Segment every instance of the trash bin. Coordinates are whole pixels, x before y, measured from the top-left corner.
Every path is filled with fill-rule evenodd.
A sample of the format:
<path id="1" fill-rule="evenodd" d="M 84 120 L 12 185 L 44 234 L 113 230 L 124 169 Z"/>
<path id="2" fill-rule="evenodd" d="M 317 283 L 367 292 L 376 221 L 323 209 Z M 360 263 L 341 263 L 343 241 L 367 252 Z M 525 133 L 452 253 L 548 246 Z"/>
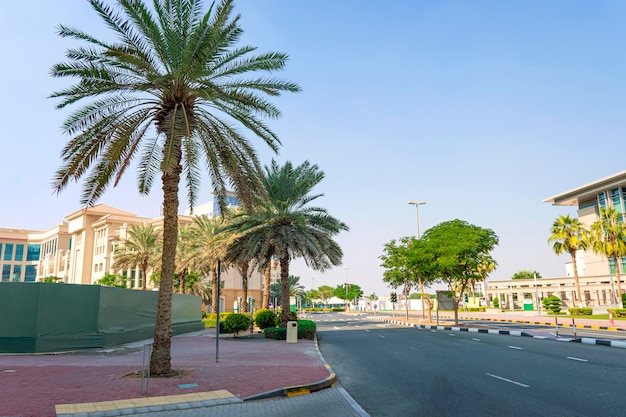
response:
<path id="1" fill-rule="evenodd" d="M 532 299 L 524 299 L 523 308 L 524 311 L 530 311 L 534 310 L 533 302 Z"/>
<path id="2" fill-rule="evenodd" d="M 287 324 L 287 332 L 286 339 L 287 343 L 297 343 L 298 335 L 298 325 L 297 321 L 289 321 Z"/>

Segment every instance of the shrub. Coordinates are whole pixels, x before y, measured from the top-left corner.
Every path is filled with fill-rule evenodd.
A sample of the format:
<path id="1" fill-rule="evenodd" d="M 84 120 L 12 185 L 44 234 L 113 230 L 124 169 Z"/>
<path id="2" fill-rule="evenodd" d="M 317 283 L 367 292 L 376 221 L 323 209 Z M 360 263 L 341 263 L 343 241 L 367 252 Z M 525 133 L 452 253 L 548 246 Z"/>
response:
<path id="1" fill-rule="evenodd" d="M 552 297 L 542 299 L 542 304 L 544 308 L 544 309 L 553 314 L 557 314 L 561 312 L 561 308 L 562 304 L 560 298 L 555 295 L 550 296 Z"/>
<path id="2" fill-rule="evenodd" d="M 486 312 L 486 308 L 485 306 L 482 306 L 478 307 L 468 307 L 466 310 L 466 311 L 471 312 Z"/>
<path id="3" fill-rule="evenodd" d="M 238 335 L 239 331 L 245 330 L 250 327 L 250 318 L 249 314 L 241 313 L 228 315 L 224 320 L 224 331 L 228 330 L 229 333 L 232 332 L 236 338 Z"/>
<path id="4" fill-rule="evenodd" d="M 498 297 L 495 297 L 493 300 L 493 306 L 496 308 L 500 307 L 499 306 L 499 301 Z"/>
<path id="5" fill-rule="evenodd" d="M 610 308 L 606 310 L 610 313 L 613 313 L 614 318 L 615 317 L 626 318 L 626 309 L 625 309 Z"/>
<path id="6" fill-rule="evenodd" d="M 622 293 L 621 295 L 622 299 L 622 305 L 626 305 L 626 293 Z"/>
<path id="7" fill-rule="evenodd" d="M 577 315 L 581 316 L 582 315 L 586 315 L 591 316 L 592 314 L 593 309 L 591 308 L 569 308 L 568 310 L 570 315 Z"/>
<path id="8" fill-rule="evenodd" d="M 272 328 L 268 328 L 264 329 L 264 333 L 265 337 L 270 339 L 277 340 L 286 340 L 286 337 L 287 329 L 282 327 L 274 327 Z"/>
<path id="9" fill-rule="evenodd" d="M 316 323 L 310 320 L 299 320 L 298 323 L 298 339 L 304 339 L 313 340 L 315 336 L 316 328 Z"/>
<path id="10" fill-rule="evenodd" d="M 261 309 L 256 312 L 254 318 L 256 326 L 263 330 L 264 329 L 272 327 L 276 327 L 278 323 L 278 316 L 271 310 L 265 309 Z"/>

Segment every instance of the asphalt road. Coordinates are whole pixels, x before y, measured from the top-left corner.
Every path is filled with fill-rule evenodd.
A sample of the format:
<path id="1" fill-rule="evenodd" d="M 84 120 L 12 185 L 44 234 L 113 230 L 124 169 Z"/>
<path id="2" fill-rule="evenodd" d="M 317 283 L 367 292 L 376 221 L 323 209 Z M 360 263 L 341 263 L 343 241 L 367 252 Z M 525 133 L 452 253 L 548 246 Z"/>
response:
<path id="1" fill-rule="evenodd" d="M 480 334 L 461 332 L 421 330 L 374 321 L 363 316 L 351 318 L 344 315 L 312 315 L 317 324 L 321 351 L 338 376 L 340 383 L 371 416 L 545 416 L 623 416 L 626 411 L 626 398 L 623 387 L 626 376 L 626 350 L 602 346 L 501 335 Z"/>

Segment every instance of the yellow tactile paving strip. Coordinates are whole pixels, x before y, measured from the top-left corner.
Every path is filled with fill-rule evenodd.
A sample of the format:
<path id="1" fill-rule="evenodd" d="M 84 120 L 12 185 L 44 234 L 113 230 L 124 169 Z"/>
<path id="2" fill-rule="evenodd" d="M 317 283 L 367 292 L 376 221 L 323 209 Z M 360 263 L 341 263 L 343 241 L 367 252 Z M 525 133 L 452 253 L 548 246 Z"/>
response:
<path id="1" fill-rule="evenodd" d="M 216 390 L 216 391 L 192 393 L 187 394 L 139 398 L 122 400 L 73 404 L 61 404 L 55 406 L 57 414 L 69 414 L 84 413 L 113 410 L 117 409 L 158 406 L 181 403 L 197 402 L 232 398 L 236 398 L 233 394 L 226 390 Z"/>

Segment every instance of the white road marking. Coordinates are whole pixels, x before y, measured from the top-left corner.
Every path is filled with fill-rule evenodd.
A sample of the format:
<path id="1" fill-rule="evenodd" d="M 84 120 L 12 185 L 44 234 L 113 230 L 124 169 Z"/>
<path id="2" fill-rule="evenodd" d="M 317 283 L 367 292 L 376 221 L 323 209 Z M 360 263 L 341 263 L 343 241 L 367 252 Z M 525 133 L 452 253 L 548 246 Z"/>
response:
<path id="1" fill-rule="evenodd" d="M 448 335 L 453 337 L 456 335 L 454 334 L 448 334 Z"/>
<path id="2" fill-rule="evenodd" d="M 588 362 L 588 360 L 582 358 L 572 357 L 568 357 L 566 358 L 571 360 L 583 362 Z"/>
<path id="3" fill-rule="evenodd" d="M 513 349 L 522 350 L 522 348 L 521 347 L 509 345 L 509 346 L 506 347 Z"/>
<path id="4" fill-rule="evenodd" d="M 515 381 L 502 377 L 493 374 L 487 373 L 486 374 L 486 375 L 491 377 L 494 378 L 507 382 L 517 385 L 527 388 L 530 386 L 526 384 L 525 384 Z"/>
<path id="5" fill-rule="evenodd" d="M 371 331 L 367 329 L 363 329 L 367 332 L 369 332 Z"/>
<path id="6" fill-rule="evenodd" d="M 475 341 L 479 342 L 481 340 L 477 338 L 472 338 L 473 341 Z"/>
<path id="7" fill-rule="evenodd" d="M 381 338 L 385 338 L 385 336 L 381 335 L 378 336 Z"/>
<path id="8" fill-rule="evenodd" d="M 419 350 L 413 347 L 408 347 L 411 349 L 415 351 L 417 351 Z"/>

